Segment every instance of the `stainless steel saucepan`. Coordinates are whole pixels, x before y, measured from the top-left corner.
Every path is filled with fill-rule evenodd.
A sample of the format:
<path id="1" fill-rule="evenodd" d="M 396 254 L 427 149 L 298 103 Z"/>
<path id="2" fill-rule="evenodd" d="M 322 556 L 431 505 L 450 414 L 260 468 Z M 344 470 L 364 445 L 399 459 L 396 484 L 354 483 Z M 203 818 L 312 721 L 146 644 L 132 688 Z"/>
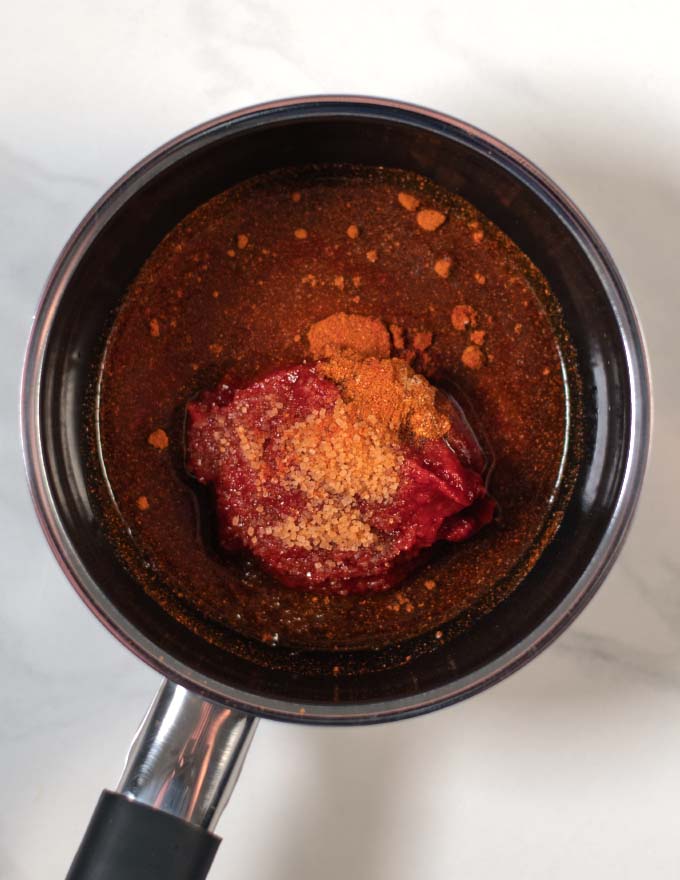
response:
<path id="1" fill-rule="evenodd" d="M 167 678 L 134 740 L 117 792 L 104 792 L 68 876 L 74 880 L 182 880 L 205 877 L 219 842 L 213 830 L 237 777 L 258 717 L 318 724 L 360 724 L 394 720 L 448 706 L 500 681 L 535 656 L 566 628 L 599 587 L 619 551 L 634 510 L 645 465 L 650 429 L 650 391 L 643 342 L 632 306 L 609 253 L 581 213 L 545 175 L 512 149 L 469 125 L 437 113 L 392 101 L 351 97 L 316 97 L 276 102 L 225 115 L 181 135 L 138 164 L 107 192 L 80 224 L 57 261 L 38 307 L 26 356 L 22 396 L 22 430 L 27 471 L 38 517 L 53 551 L 74 588 L 112 634 Z M 160 239 L 189 211 L 236 182 L 276 167 L 317 162 L 343 162 L 396 167 L 419 172 L 469 200 L 511 237 L 543 272 L 563 307 L 565 323 L 576 347 L 583 391 L 585 443 L 578 480 L 557 534 L 516 592 L 469 629 L 405 665 L 378 664 L 372 672 L 345 678 L 302 673 L 297 654 L 279 647 L 277 672 L 209 644 L 165 613 L 137 584 L 103 529 L 97 504 L 88 486 L 84 411 L 109 326 L 129 283 Z"/>

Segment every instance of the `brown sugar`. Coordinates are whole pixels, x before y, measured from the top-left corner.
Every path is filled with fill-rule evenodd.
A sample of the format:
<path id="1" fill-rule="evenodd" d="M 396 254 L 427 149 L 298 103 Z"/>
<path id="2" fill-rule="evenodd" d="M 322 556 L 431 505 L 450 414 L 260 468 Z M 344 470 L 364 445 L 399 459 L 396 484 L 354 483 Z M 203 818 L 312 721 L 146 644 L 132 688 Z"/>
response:
<path id="1" fill-rule="evenodd" d="M 476 345 L 481 346 L 484 344 L 485 339 L 486 335 L 486 331 L 480 329 L 471 332 L 469 337 L 471 342 Z"/>
<path id="2" fill-rule="evenodd" d="M 424 581 L 424 585 L 427 590 L 430 591 L 434 590 L 436 587 L 436 581 L 429 579 Z"/>
<path id="3" fill-rule="evenodd" d="M 410 194 L 404 192 L 400 192 L 397 197 L 399 204 L 407 210 L 412 212 L 416 210 L 420 203 L 418 198 Z"/>
<path id="4" fill-rule="evenodd" d="M 240 249 L 245 249 L 249 243 L 249 239 L 248 235 L 244 234 L 237 234 L 237 247 Z"/>
<path id="5" fill-rule="evenodd" d="M 423 209 L 418 212 L 416 220 L 419 226 L 426 231 L 435 231 L 446 221 L 446 215 L 438 211 L 431 209 Z"/>
<path id="6" fill-rule="evenodd" d="M 301 193 L 297 191 L 292 193 L 291 197 L 292 201 L 297 203 L 300 202 L 301 198 Z"/>
<path id="7" fill-rule="evenodd" d="M 272 534 L 286 546 L 311 549 L 356 551 L 374 545 L 378 537 L 363 519 L 358 497 L 370 504 L 389 503 L 398 489 L 402 456 L 397 443 L 386 438 L 380 425 L 363 417 L 359 411 L 339 399 L 332 409 L 321 409 L 286 429 L 277 441 L 280 446 L 286 487 L 300 493 L 305 499 L 304 507 L 293 515 L 284 515 L 272 529 Z"/>
<path id="8" fill-rule="evenodd" d="M 302 240 L 306 239 L 308 236 L 307 230 L 303 228 L 297 228 L 294 232 L 295 238 Z"/>
<path id="9" fill-rule="evenodd" d="M 150 320 L 149 327 L 150 333 L 152 337 L 160 337 L 160 328 L 159 321 L 155 318 Z"/>
<path id="10" fill-rule="evenodd" d="M 377 260 L 378 254 L 377 256 L 377 251 L 372 249 L 366 252 L 366 257 L 369 261 L 370 262 L 375 263 Z"/>
<path id="11" fill-rule="evenodd" d="M 335 276 L 333 285 L 341 290 L 344 289 L 344 277 L 341 275 Z"/>
<path id="12" fill-rule="evenodd" d="M 475 243 L 480 243 L 484 238 L 484 231 L 481 229 L 477 229 L 473 231 L 472 238 Z"/>
<path id="13" fill-rule="evenodd" d="M 437 275 L 443 278 L 448 278 L 452 264 L 452 260 L 448 257 L 444 257 L 435 261 L 434 266 L 434 270 Z"/>
<path id="14" fill-rule="evenodd" d="M 147 438 L 150 445 L 160 450 L 163 450 L 167 448 L 169 444 L 169 439 L 167 434 L 163 429 L 159 428 L 151 433 Z"/>
<path id="15" fill-rule="evenodd" d="M 475 327 L 477 318 L 475 310 L 469 305 L 461 304 L 455 306 L 451 313 L 451 322 L 454 329 L 461 331 L 465 330 L 468 326 Z"/>
<path id="16" fill-rule="evenodd" d="M 474 370 L 480 369 L 484 363 L 484 356 L 481 349 L 478 345 L 472 344 L 465 348 L 461 356 L 461 360 L 465 367 Z"/>
<path id="17" fill-rule="evenodd" d="M 390 354 L 390 338 L 387 330 L 382 322 L 373 318 L 339 312 L 313 324 L 308 331 L 308 338 L 311 354 L 315 359 L 349 351 L 362 357 L 373 356 L 386 359 Z"/>
<path id="18" fill-rule="evenodd" d="M 477 284 L 481 285 L 485 285 L 486 281 L 486 276 L 479 272 L 475 272 L 474 274 L 474 278 Z"/>
<path id="19" fill-rule="evenodd" d="M 359 229 L 355 224 L 351 224 L 346 231 L 347 236 L 351 239 L 356 239 L 359 235 Z"/>
<path id="20" fill-rule="evenodd" d="M 136 502 L 137 506 L 140 511 L 145 511 L 149 509 L 150 505 L 147 497 L 143 495 L 138 497 Z"/>

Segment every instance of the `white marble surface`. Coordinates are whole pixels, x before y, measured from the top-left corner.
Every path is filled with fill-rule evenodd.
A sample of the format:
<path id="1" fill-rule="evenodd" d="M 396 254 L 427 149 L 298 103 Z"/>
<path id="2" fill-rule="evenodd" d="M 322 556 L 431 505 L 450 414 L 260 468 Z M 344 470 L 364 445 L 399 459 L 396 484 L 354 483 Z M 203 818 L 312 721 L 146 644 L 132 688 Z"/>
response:
<path id="1" fill-rule="evenodd" d="M 680 789 L 680 544 L 679 481 L 680 295 L 677 270 L 680 223 L 680 67 L 677 45 L 678 20 L 665 0 L 631 3 L 574 0 L 564 5 L 500 0 L 402 3 L 345 1 L 330 8 L 317 2 L 123 0 L 110 4 L 27 0 L 4 7 L 0 32 L 0 464 L 0 664 L 0 791 L 0 877 L 9 880 L 62 877 L 102 786 L 115 784 L 128 741 L 157 683 L 157 677 L 125 651 L 92 619 L 60 574 L 36 525 L 24 483 L 17 430 L 17 387 L 25 339 L 42 282 L 69 232 L 102 191 L 135 161 L 175 133 L 216 114 L 275 96 L 336 91 L 379 94 L 411 100 L 458 115 L 500 136 L 540 164 L 583 208 L 608 243 L 635 297 L 647 336 L 655 379 L 656 418 L 653 454 L 638 517 L 620 562 L 591 606 L 559 642 L 518 675 L 471 701 L 423 719 L 370 729 L 324 730 L 263 722 L 220 831 L 224 839 L 213 878 L 431 878 L 671 878 L 680 876 L 677 794 Z"/>

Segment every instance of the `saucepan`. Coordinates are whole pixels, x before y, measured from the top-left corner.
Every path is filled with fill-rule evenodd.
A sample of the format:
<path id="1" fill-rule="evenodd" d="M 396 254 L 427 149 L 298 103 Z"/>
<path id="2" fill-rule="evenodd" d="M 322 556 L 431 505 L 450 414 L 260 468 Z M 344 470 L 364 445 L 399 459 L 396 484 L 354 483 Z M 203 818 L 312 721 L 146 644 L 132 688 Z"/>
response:
<path id="1" fill-rule="evenodd" d="M 26 357 L 21 404 L 24 455 L 37 514 L 54 554 L 77 592 L 111 634 L 167 678 L 134 739 L 117 791 L 103 792 L 69 874 L 73 880 L 154 878 L 176 880 L 205 877 L 219 842 L 213 831 L 236 780 L 259 717 L 313 724 L 366 724 L 405 718 L 451 705 L 497 683 L 535 657 L 571 623 L 602 583 L 624 540 L 640 490 L 650 434 L 650 388 L 642 335 L 622 280 L 603 243 L 580 212 L 551 180 L 521 155 L 479 129 L 438 113 L 394 101 L 352 97 L 314 97 L 268 103 L 223 116 L 184 133 L 136 165 L 101 198 L 70 238 L 51 273 L 37 311 Z M 469 200 L 511 237 L 544 273 L 562 306 L 565 323 L 575 346 L 582 387 L 583 438 L 578 479 L 557 533 L 518 588 L 492 611 L 443 639 L 437 650 L 411 651 L 411 662 L 373 664 L 363 672 L 338 678 L 303 669 L 298 654 L 279 646 L 275 667 L 237 656 L 195 634 L 168 614 L 143 591 L 109 537 L 93 494 L 88 454 L 92 385 L 109 327 L 130 281 L 158 242 L 186 213 L 236 182 L 273 168 L 319 162 L 340 162 L 397 167 L 420 173 Z"/>

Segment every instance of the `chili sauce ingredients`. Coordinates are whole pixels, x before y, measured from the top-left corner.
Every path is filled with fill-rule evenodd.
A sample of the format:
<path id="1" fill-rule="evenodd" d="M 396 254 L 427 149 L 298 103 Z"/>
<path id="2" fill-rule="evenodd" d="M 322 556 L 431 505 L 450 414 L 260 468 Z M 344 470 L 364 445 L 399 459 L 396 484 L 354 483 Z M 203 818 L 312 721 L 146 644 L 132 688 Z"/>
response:
<path id="1" fill-rule="evenodd" d="M 308 166 L 274 171 L 240 183 L 195 209 L 158 244 L 132 283 L 116 317 L 105 349 L 96 413 L 101 448 L 93 450 L 93 484 L 111 534 L 134 577 L 153 600 L 202 637 L 249 657 L 286 646 L 305 652 L 390 646 L 445 630 L 447 622 L 466 621 L 499 603 L 523 578 L 553 534 L 569 496 L 573 466 L 563 467 L 566 437 L 579 425 L 577 369 L 556 301 L 541 273 L 501 230 L 465 200 L 410 172 L 351 166 Z M 280 541 L 330 541 L 323 513 L 267 522 L 254 493 L 247 502 L 251 519 L 220 525 L 214 491 L 186 475 L 186 403 L 213 407 L 205 418 L 228 414 L 231 433 L 215 428 L 239 456 L 259 456 L 259 434 L 235 409 L 262 382 L 273 400 L 260 416 L 288 438 L 288 475 L 303 488 L 326 471 L 323 456 L 315 472 L 298 450 L 325 441 L 354 468 L 371 461 L 358 475 L 376 513 L 383 493 L 399 492 L 413 441 L 392 445 L 372 442 L 391 423 L 422 434 L 416 445 L 434 443 L 442 414 L 450 422 L 451 449 L 462 466 L 485 479 L 500 513 L 469 541 L 437 540 L 430 550 L 423 547 L 396 589 L 370 589 L 358 595 L 326 579 L 324 592 L 287 587 L 255 550 L 277 528 Z M 387 570 L 394 560 L 379 529 L 362 530 L 349 504 L 343 541 L 356 529 L 354 549 L 340 552 L 373 555 L 379 546 Z M 278 389 L 300 367 L 300 412 L 294 419 Z M 403 385 L 426 396 L 435 387 L 436 416 L 422 418 L 424 402 L 407 406 L 398 389 Z M 437 229 L 425 230 L 416 221 L 420 209 L 436 211 L 446 219 Z M 361 421 L 361 431 L 325 435 L 336 418 Z M 352 320 L 363 320 L 360 357 L 351 356 Z M 243 462 L 242 477 L 254 483 L 260 470 Z M 447 277 L 433 271 L 436 261 L 451 258 Z M 467 421 L 483 446 L 484 455 L 466 434 Z M 240 539 L 237 547 L 226 550 L 227 531 Z M 309 403 L 312 394 L 329 397 L 327 404 Z M 267 414 L 280 402 L 289 415 Z M 369 423 L 363 413 L 380 417 L 382 426 Z M 102 460 L 107 479 L 94 480 Z M 307 230 L 308 240 L 296 239 L 295 229 Z M 568 422 L 565 382 L 569 382 L 570 417 Z M 151 321 L 158 321 L 159 336 L 151 336 Z M 263 443 L 263 466 L 271 464 Z M 211 404 L 204 389 L 215 389 Z"/>
<path id="2" fill-rule="evenodd" d="M 324 360 L 277 372 L 232 393 L 224 382 L 216 394 L 210 392 L 188 405 L 187 468 L 201 483 L 214 485 L 220 540 L 225 548 L 246 547 L 282 582 L 293 587 L 354 592 L 385 589 L 400 579 L 421 550 L 438 540 L 463 541 L 492 519 L 494 507 L 478 469 L 484 458 L 465 421 L 449 419 L 436 403 L 436 389 L 402 360 L 389 356 L 389 338 L 386 328 L 376 319 L 339 313 L 314 324 L 308 332 L 312 353 Z"/>

